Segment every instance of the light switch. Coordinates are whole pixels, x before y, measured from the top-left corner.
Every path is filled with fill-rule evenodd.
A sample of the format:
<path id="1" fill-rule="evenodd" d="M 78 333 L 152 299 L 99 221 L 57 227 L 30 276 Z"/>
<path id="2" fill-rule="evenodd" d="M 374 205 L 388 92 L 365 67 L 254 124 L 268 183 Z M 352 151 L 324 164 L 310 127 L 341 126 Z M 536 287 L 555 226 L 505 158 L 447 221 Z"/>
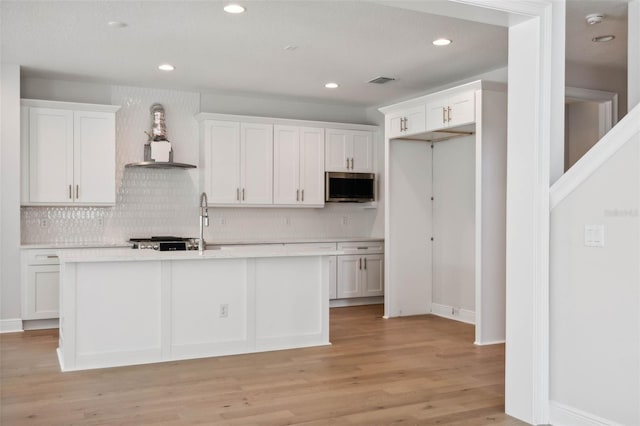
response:
<path id="1" fill-rule="evenodd" d="M 584 245 L 588 247 L 604 247 L 604 225 L 585 225 L 585 241 Z"/>

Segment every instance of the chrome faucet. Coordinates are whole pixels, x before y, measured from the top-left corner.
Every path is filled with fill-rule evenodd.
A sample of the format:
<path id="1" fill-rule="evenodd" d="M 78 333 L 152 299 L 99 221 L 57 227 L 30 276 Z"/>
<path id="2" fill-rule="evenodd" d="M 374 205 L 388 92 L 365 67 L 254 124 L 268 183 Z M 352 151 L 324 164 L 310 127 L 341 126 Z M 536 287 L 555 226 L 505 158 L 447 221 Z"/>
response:
<path id="1" fill-rule="evenodd" d="M 209 226 L 208 203 L 207 194 L 203 191 L 200 196 L 200 204 L 199 227 L 199 235 L 198 246 L 199 254 L 203 254 L 206 245 L 203 237 L 204 227 Z"/>

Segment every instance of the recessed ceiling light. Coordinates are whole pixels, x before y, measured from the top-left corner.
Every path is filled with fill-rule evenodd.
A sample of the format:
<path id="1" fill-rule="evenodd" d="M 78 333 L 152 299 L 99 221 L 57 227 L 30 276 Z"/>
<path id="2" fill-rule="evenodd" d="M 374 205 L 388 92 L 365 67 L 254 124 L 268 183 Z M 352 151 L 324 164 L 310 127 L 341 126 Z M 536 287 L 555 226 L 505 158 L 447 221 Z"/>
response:
<path id="1" fill-rule="evenodd" d="M 164 71 L 172 71 L 176 68 L 173 65 L 169 64 L 162 64 L 158 66 L 158 69 Z"/>
<path id="2" fill-rule="evenodd" d="M 246 9 L 244 7 L 237 4 L 229 4 L 224 7 L 224 11 L 228 13 L 235 14 L 243 13 Z"/>
<path id="3" fill-rule="evenodd" d="M 128 24 L 124 22 L 120 21 L 109 21 L 107 25 L 113 28 L 122 28 L 127 27 Z"/>
<path id="4" fill-rule="evenodd" d="M 334 82 L 330 82 L 325 84 L 325 88 L 334 89 L 339 87 L 340 86 L 336 83 Z"/>
<path id="5" fill-rule="evenodd" d="M 604 14 L 600 13 L 594 13 L 585 16 L 585 21 L 586 19 L 587 24 L 592 25 L 598 24 L 602 22 L 604 18 Z"/>
<path id="6" fill-rule="evenodd" d="M 452 43 L 453 42 L 449 39 L 444 38 L 440 38 L 435 40 L 431 43 L 436 46 L 446 46 Z"/>
<path id="7" fill-rule="evenodd" d="M 293 51 L 297 49 L 299 47 L 295 45 L 288 45 L 283 48 L 286 51 Z"/>
<path id="8" fill-rule="evenodd" d="M 613 35 L 602 35 L 604 36 L 599 36 L 592 38 L 592 41 L 595 42 L 607 42 L 611 41 L 615 39 L 615 36 Z"/>

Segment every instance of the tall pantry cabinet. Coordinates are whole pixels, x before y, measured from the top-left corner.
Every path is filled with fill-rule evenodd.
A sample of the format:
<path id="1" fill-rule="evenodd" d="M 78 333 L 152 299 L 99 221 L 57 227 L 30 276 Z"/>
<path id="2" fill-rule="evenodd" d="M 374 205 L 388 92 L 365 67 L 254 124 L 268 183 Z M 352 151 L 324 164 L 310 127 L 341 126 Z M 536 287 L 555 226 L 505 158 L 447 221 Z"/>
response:
<path id="1" fill-rule="evenodd" d="M 499 83 L 477 81 L 379 109 L 385 114 L 385 292 L 385 315 L 389 317 L 430 313 L 474 324 L 476 328 L 475 339 L 476 344 L 490 344 L 504 341 L 505 317 L 506 128 L 507 124 L 506 86 Z M 416 111 L 425 111 L 424 126 L 402 126 L 402 133 L 394 127 L 398 117 L 408 117 Z"/>

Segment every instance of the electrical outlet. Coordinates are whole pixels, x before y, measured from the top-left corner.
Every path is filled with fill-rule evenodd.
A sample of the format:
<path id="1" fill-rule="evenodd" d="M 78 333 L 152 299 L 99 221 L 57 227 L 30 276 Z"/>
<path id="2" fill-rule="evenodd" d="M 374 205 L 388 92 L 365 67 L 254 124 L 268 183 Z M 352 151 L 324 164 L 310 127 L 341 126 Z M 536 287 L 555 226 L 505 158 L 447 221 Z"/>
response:
<path id="1" fill-rule="evenodd" d="M 585 225 L 584 240 L 584 245 L 588 247 L 604 247 L 604 225 Z"/>
<path id="2" fill-rule="evenodd" d="M 343 216 L 341 219 L 341 223 L 343 226 L 347 226 L 349 223 L 349 217 L 347 216 Z"/>
<path id="3" fill-rule="evenodd" d="M 39 219 L 39 225 L 41 228 L 45 228 L 49 227 L 49 219 L 47 218 L 43 218 Z"/>
<path id="4" fill-rule="evenodd" d="M 290 226 L 291 224 L 291 218 L 289 217 L 285 217 L 284 219 L 284 223 L 286 226 Z"/>
<path id="5" fill-rule="evenodd" d="M 104 219 L 103 217 L 100 217 L 96 218 L 96 223 L 98 227 L 103 227 L 104 225 Z"/>
<path id="6" fill-rule="evenodd" d="M 220 308 L 219 317 L 222 318 L 227 318 L 229 312 L 228 307 L 229 309 L 228 304 L 220 304 Z"/>

